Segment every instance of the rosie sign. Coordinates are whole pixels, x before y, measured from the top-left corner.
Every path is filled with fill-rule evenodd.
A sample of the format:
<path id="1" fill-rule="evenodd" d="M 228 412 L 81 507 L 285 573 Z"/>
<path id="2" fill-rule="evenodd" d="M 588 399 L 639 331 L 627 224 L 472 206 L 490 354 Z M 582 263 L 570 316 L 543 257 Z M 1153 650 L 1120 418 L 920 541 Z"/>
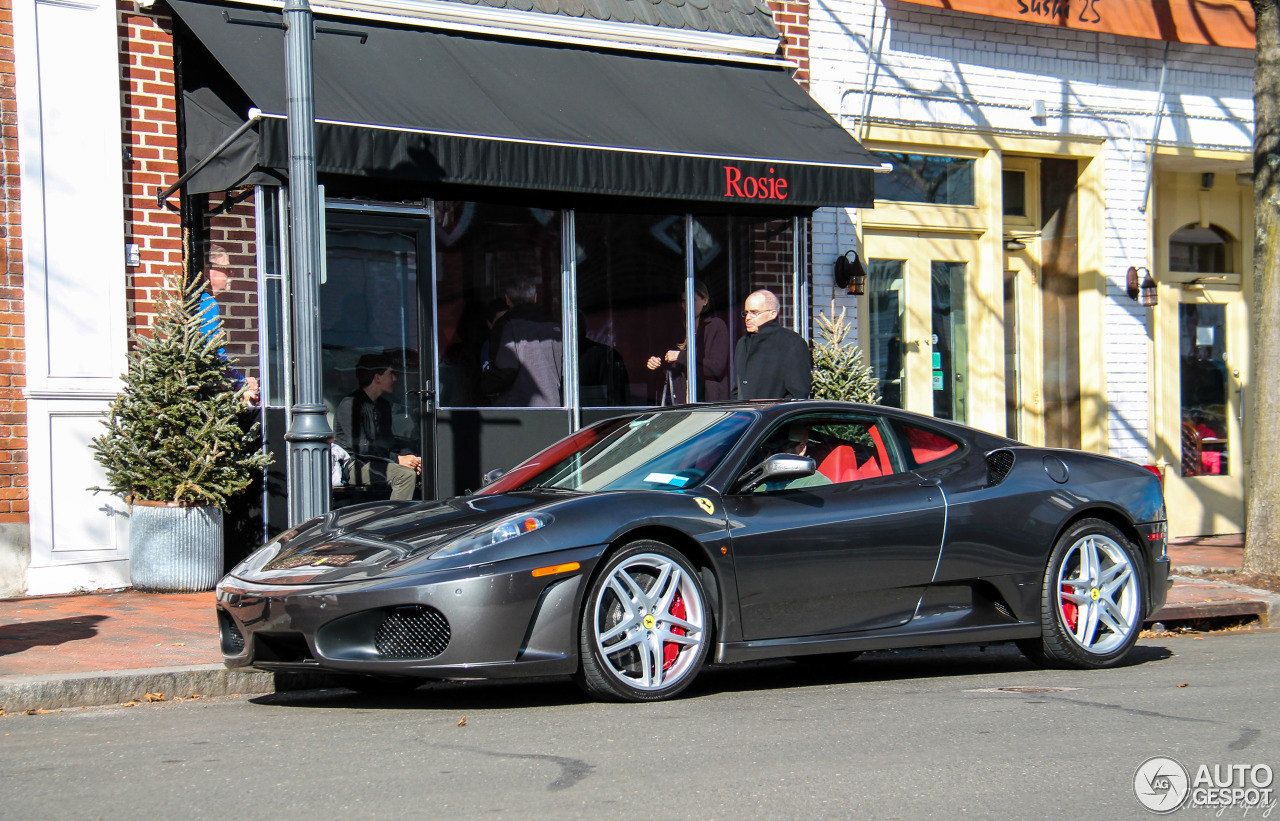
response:
<path id="1" fill-rule="evenodd" d="M 748 199 L 771 200 L 787 200 L 788 181 L 784 178 L 777 177 L 773 168 L 768 168 L 769 176 L 757 177 L 745 176 L 739 167 L 724 165 L 725 179 L 724 196 Z"/>

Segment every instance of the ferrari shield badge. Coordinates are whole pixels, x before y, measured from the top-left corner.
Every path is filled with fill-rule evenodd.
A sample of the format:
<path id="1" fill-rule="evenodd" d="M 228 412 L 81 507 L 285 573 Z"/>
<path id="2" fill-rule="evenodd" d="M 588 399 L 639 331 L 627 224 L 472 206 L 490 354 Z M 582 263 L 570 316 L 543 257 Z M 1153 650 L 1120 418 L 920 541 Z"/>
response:
<path id="1" fill-rule="evenodd" d="M 703 511 L 709 515 L 714 515 L 715 509 L 714 504 L 708 499 L 702 497 L 698 497 L 693 500 Z"/>

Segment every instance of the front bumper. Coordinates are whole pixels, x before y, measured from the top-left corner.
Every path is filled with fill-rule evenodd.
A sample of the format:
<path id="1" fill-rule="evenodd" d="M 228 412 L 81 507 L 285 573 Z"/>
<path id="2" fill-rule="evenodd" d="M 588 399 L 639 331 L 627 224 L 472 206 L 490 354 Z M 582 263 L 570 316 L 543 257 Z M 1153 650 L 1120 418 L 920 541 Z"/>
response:
<path id="1" fill-rule="evenodd" d="M 231 668 L 251 667 L 270 672 L 315 670 L 429 678 L 482 678 L 566 674 L 577 670 L 578 614 L 585 584 L 604 546 L 508 560 L 500 564 L 351 583 L 288 586 L 261 584 L 227 576 L 218 586 L 216 600 L 224 663 Z M 578 562 L 580 570 L 534 577 L 533 569 Z"/>

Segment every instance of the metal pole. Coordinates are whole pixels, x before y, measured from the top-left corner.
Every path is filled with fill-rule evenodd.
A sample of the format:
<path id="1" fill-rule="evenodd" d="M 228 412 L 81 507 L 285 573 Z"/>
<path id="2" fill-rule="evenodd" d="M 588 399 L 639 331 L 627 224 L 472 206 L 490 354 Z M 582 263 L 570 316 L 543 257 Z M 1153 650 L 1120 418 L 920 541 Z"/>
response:
<path id="1" fill-rule="evenodd" d="M 289 428 L 285 436 L 288 446 L 287 472 L 290 525 L 295 525 L 326 512 L 329 506 L 330 443 L 334 437 L 322 402 L 319 297 L 317 262 L 320 252 L 318 193 L 314 151 L 314 118 L 312 84 L 312 42 L 315 27 L 308 0 L 284 0 L 285 56 L 288 108 L 290 233 L 291 243 L 296 392 Z"/>

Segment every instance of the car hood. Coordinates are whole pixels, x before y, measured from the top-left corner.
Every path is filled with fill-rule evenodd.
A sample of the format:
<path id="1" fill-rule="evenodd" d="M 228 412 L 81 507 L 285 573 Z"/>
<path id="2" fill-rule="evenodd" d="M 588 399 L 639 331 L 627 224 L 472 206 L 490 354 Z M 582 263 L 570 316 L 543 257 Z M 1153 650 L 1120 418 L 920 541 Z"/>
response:
<path id="1" fill-rule="evenodd" d="M 360 581 L 390 574 L 443 570 L 475 563 L 474 557 L 461 556 L 451 561 L 429 561 L 431 553 L 447 544 L 518 515 L 565 500 L 563 494 L 533 492 L 461 497 L 435 502 L 376 502 L 335 510 L 269 542 L 230 572 L 231 577 L 257 583 L 288 585 Z"/>

